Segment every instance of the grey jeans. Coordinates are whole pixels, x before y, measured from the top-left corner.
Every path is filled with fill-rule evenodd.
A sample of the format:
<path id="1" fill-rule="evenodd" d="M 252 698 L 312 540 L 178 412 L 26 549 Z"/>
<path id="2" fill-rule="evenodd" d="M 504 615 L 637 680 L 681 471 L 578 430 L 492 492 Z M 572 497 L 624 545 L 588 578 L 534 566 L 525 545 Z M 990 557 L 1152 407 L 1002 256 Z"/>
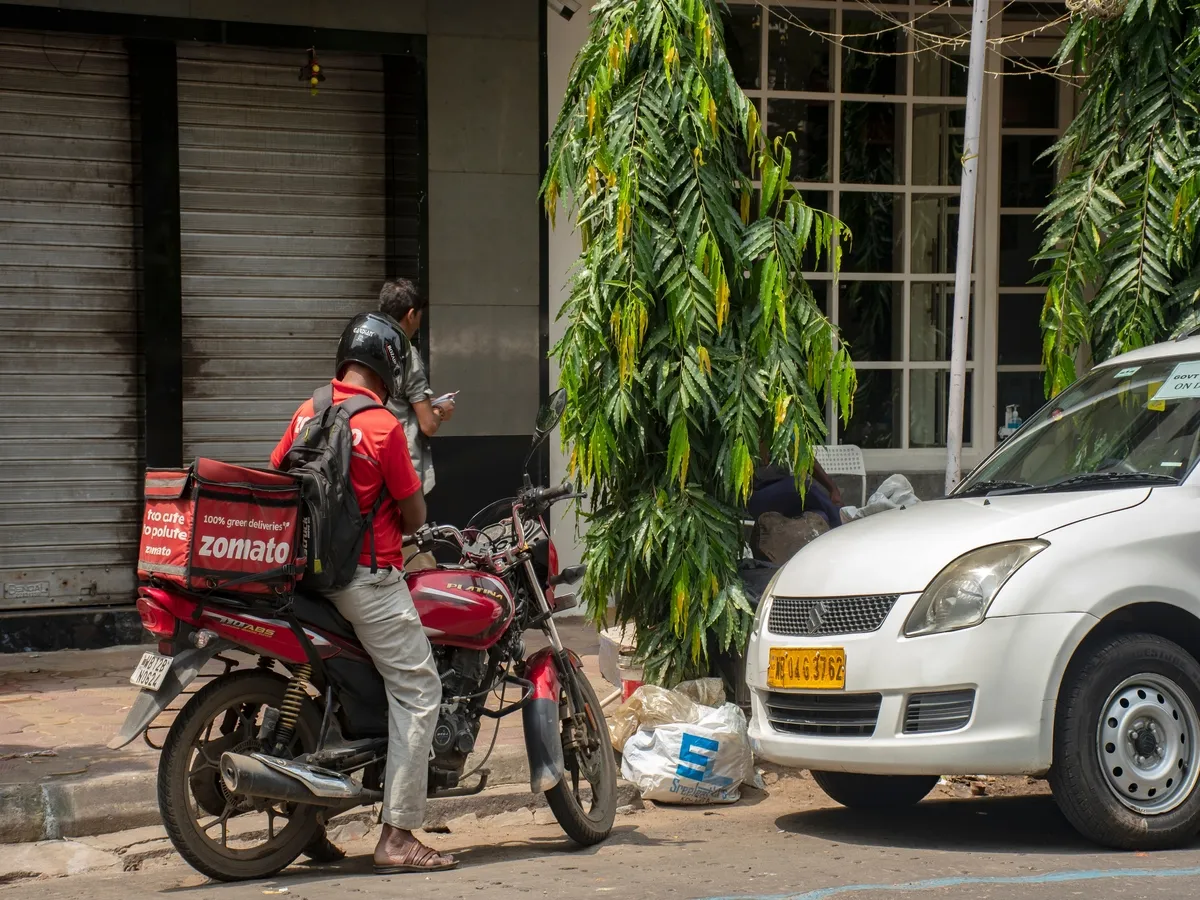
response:
<path id="1" fill-rule="evenodd" d="M 328 595 L 340 613 L 353 625 L 357 636 L 384 680 L 388 695 L 389 737 L 382 815 L 383 821 L 399 829 L 410 830 L 421 828 L 425 815 L 429 757 L 441 701 L 441 685 L 429 643 L 401 572 L 395 568 L 382 569 L 373 575 L 367 567 L 359 567 L 354 579 L 345 587 Z"/>

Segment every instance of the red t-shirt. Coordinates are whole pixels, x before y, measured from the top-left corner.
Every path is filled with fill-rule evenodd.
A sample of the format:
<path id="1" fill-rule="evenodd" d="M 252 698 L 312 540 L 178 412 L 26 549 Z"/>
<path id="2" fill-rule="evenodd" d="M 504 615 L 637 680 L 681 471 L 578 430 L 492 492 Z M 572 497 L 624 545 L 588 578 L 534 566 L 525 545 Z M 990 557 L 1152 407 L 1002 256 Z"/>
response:
<path id="1" fill-rule="evenodd" d="M 350 477 L 362 515 L 368 516 L 382 490 L 387 490 L 387 494 L 374 520 L 375 554 L 378 566 L 403 567 L 403 522 L 396 503 L 420 491 L 422 486 L 412 464 L 403 428 L 388 409 L 371 409 L 354 416 L 351 423 L 355 449 L 350 464 Z M 311 398 L 300 406 L 285 433 L 271 455 L 271 467 L 279 468 L 295 437 L 315 412 Z M 334 379 L 332 383 L 334 403 L 341 402 L 355 395 L 363 395 L 377 401 L 378 397 L 367 389 Z M 372 561 L 368 536 L 364 541 L 359 564 L 369 566 Z"/>

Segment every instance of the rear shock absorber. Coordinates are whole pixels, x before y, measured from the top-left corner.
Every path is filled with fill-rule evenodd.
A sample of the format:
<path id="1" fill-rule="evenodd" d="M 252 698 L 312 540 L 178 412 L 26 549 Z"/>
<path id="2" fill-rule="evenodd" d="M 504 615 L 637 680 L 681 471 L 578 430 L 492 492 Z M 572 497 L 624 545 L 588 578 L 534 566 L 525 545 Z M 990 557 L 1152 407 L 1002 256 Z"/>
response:
<path id="1" fill-rule="evenodd" d="M 293 737 L 297 720 L 303 703 L 307 698 L 307 687 L 311 674 L 311 665 L 302 663 L 296 667 L 285 691 L 284 696 L 279 708 L 279 717 L 275 732 L 274 749 L 276 754 L 285 752 Z"/>

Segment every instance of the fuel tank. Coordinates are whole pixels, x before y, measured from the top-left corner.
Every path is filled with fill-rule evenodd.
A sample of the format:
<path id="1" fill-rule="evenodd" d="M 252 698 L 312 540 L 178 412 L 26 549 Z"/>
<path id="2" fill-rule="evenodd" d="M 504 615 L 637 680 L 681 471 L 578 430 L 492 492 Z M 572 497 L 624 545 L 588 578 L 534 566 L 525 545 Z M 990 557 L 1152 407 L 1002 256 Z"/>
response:
<path id="1" fill-rule="evenodd" d="M 406 575 L 406 581 L 426 632 L 432 643 L 482 650 L 490 647 L 504 634 L 514 616 L 514 601 L 504 580 L 481 572 L 451 569 L 429 569 Z"/>

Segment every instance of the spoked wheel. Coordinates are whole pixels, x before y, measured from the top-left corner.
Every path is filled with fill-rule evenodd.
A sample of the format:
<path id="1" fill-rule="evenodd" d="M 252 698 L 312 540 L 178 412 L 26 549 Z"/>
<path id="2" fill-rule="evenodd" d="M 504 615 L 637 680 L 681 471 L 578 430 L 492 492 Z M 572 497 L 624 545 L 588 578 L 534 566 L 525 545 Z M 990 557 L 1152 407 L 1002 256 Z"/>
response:
<path id="1" fill-rule="evenodd" d="M 616 814 L 616 764 L 601 704 L 585 675 L 573 669 L 566 677 L 572 679 L 575 689 L 564 683 L 564 702 L 567 706 L 568 716 L 563 722 L 562 731 L 565 772 L 563 779 L 553 788 L 546 792 L 547 801 L 559 824 L 571 839 L 583 846 L 590 846 L 602 842 L 611 832 Z M 582 698 L 582 708 L 577 708 L 576 697 Z"/>
<path id="2" fill-rule="evenodd" d="M 280 675 L 263 671 L 244 671 L 213 680 L 187 703 L 172 725 L 162 750 L 158 774 L 158 800 L 165 827 L 175 848 L 192 867 L 215 880 L 232 881 L 269 877 L 292 863 L 321 832 L 320 807 L 231 795 L 219 774 L 220 757 L 225 752 L 249 753 L 263 750 L 257 738 L 265 709 L 279 707 L 288 681 Z M 321 720 L 313 703 L 303 703 L 290 746 L 284 754 L 290 759 L 315 749 Z"/>

